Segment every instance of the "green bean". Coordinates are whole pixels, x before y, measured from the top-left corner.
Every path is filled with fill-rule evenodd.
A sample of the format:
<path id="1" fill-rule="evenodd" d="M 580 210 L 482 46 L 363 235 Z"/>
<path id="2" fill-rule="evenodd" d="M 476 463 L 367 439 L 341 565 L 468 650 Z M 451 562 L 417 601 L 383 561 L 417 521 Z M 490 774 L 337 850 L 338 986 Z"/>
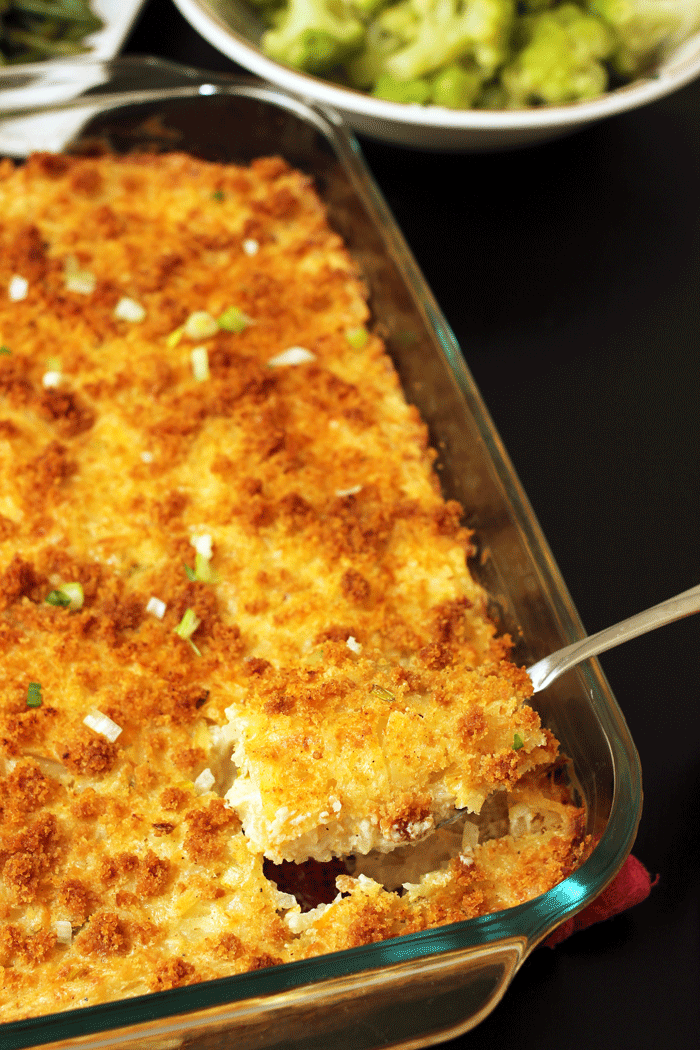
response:
<path id="1" fill-rule="evenodd" d="M 102 27 L 102 21 L 91 9 L 90 0 L 0 0 L 0 65 L 44 60 L 50 58 L 71 56 L 88 50 L 84 38 Z"/>

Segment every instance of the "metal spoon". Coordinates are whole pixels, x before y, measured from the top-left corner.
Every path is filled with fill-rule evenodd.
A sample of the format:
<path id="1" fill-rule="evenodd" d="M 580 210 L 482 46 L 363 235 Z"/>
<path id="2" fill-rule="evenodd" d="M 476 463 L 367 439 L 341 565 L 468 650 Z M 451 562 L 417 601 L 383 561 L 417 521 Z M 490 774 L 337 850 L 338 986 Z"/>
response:
<path id="1" fill-rule="evenodd" d="M 569 645 L 540 660 L 528 669 L 528 674 L 533 683 L 535 693 L 545 688 L 560 675 L 581 662 L 619 645 L 626 641 L 696 612 L 700 611 L 700 584 L 689 589 L 619 623 Z"/>
<path id="2" fill-rule="evenodd" d="M 597 655 L 626 641 L 684 617 L 700 611 L 700 584 L 689 589 L 619 623 L 560 649 L 536 662 L 527 672 L 532 681 L 535 694 L 545 688 L 563 673 L 587 659 Z M 456 809 L 437 824 L 437 828 L 450 824 L 464 816 L 465 809 Z"/>

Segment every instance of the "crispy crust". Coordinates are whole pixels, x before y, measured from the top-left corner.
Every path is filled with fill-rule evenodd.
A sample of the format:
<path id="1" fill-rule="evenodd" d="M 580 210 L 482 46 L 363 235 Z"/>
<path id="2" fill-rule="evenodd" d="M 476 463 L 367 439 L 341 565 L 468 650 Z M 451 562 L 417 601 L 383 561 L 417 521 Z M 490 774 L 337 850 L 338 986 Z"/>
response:
<path id="1" fill-rule="evenodd" d="M 555 759 L 557 744 L 528 705 L 529 685 L 486 615 L 486 596 L 467 571 L 471 535 L 460 524 L 461 509 L 440 496 L 424 425 L 404 399 L 380 338 L 372 333 L 361 279 L 307 179 L 277 158 L 262 158 L 245 169 L 174 155 L 81 159 L 37 154 L 24 166 L 0 165 L 0 290 L 0 427 L 0 955 L 4 1020 L 223 976 L 477 915 L 545 891 L 575 866 L 582 850 L 581 810 L 560 800 L 558 825 L 532 823 L 547 794 L 533 778 Z M 360 873 L 341 876 L 339 898 L 307 913 L 270 876 L 269 863 L 390 850 L 420 838 L 456 804 L 477 813 L 493 791 L 506 793 L 522 824 L 496 843 L 466 844 L 401 897 Z M 251 321 L 242 330 L 182 328 L 196 310 L 217 318 L 234 305 Z M 80 609 L 47 604 L 49 592 L 77 581 L 83 590 Z M 116 308 L 125 297 L 144 309 L 142 319 L 124 319 Z M 207 378 L 194 375 L 191 350 L 206 348 Z M 274 365 L 278 354 L 303 346 L 302 363 Z M 27 706 L 30 682 L 40 684 L 41 705 Z M 196 628 L 187 639 L 175 632 L 185 615 Z"/>

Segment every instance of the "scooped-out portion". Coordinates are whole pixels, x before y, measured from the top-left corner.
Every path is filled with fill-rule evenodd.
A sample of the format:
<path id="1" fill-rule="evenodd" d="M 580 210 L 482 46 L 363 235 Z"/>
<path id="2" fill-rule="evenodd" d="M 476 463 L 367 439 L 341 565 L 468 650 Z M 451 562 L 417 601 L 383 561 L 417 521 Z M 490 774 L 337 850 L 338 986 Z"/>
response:
<path id="1" fill-rule="evenodd" d="M 590 848 L 582 808 L 568 785 L 557 742 L 529 705 L 530 683 L 487 614 L 487 597 L 468 569 L 473 544 L 459 505 L 442 497 L 426 428 L 403 394 L 356 263 L 331 225 L 311 180 L 275 156 L 238 167 L 173 153 L 77 157 L 37 154 L 22 165 L 0 163 L 0 980 L 0 1012 L 6 1021 L 244 972 L 485 914 L 543 893 L 575 869 Z M 462 820 L 433 832 L 457 808 Z"/>

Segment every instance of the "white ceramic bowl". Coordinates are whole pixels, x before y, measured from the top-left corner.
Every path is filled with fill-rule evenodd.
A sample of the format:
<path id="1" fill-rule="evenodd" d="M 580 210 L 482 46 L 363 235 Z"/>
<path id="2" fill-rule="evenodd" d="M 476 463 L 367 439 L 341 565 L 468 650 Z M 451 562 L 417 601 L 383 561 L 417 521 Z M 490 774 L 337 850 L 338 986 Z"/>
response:
<path id="1" fill-rule="evenodd" d="M 652 74 L 594 100 L 560 106 L 516 111 L 452 110 L 435 106 L 426 107 L 389 102 L 291 69 L 265 56 L 257 45 L 260 39 L 261 24 L 241 0 L 174 0 L 182 14 L 205 39 L 224 54 L 262 79 L 310 102 L 333 107 L 357 132 L 397 144 L 436 149 L 480 151 L 511 148 L 555 138 L 613 114 L 636 108 L 667 95 L 700 75 L 700 33 L 694 36 L 665 59 Z"/>

